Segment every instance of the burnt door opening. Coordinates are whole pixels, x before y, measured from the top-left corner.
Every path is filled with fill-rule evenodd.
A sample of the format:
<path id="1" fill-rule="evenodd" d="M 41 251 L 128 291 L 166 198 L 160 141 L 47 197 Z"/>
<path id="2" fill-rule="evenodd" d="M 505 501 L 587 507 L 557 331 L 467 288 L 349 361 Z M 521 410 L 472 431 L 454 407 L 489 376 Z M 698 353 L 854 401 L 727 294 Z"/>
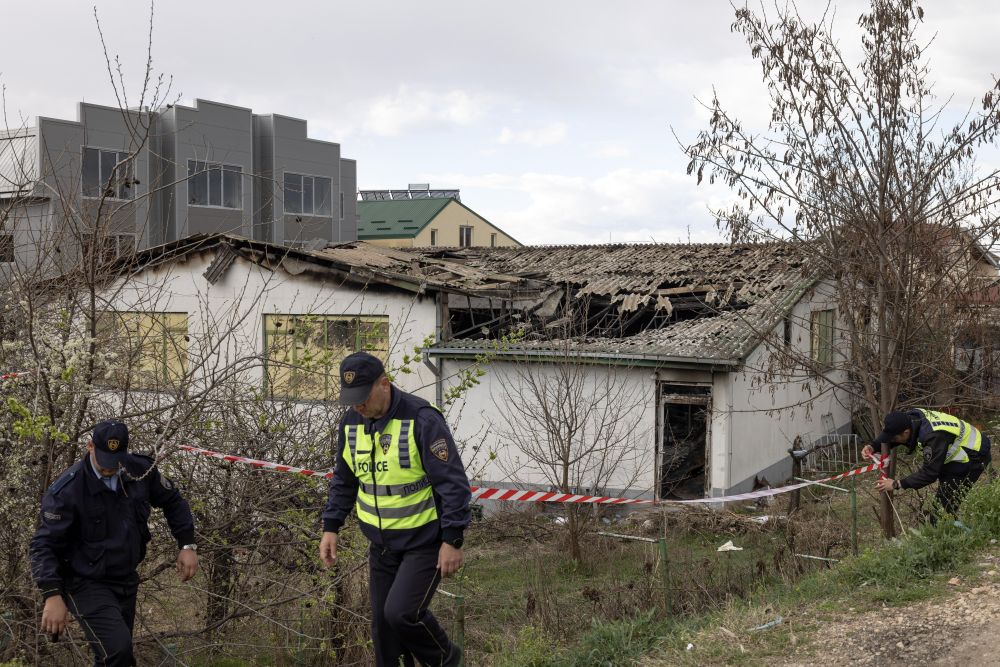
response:
<path id="1" fill-rule="evenodd" d="M 660 404 L 661 432 L 659 466 L 659 497 L 663 499 L 690 499 L 704 497 L 707 486 L 706 465 L 708 458 L 708 444 L 711 398 L 711 389 L 707 387 L 676 385 L 662 385 Z"/>

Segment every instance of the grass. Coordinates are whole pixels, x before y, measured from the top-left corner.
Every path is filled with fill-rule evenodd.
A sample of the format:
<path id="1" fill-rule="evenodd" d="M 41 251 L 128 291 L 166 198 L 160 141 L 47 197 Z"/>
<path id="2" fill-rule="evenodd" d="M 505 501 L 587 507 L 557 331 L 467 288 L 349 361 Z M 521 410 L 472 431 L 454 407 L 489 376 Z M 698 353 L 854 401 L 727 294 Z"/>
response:
<path id="1" fill-rule="evenodd" d="M 977 485 L 964 503 L 962 516 L 968 527 L 957 525 L 949 519 L 911 529 L 891 543 L 882 541 L 870 516 L 863 518 L 863 529 L 871 546 L 856 557 L 848 555 L 845 544 L 835 546 L 841 562 L 832 568 L 812 566 L 772 568 L 745 582 L 746 572 L 790 546 L 807 551 L 823 542 L 809 543 L 798 524 L 781 531 L 736 535 L 733 539 L 745 551 L 719 555 L 714 548 L 730 536 L 694 528 L 671 539 L 672 568 L 686 579 L 675 586 L 717 584 L 718 599 L 686 597 L 680 614 L 668 615 L 659 610 L 655 595 L 629 613 L 620 608 L 617 616 L 595 605 L 588 613 L 579 614 L 581 591 L 589 587 L 604 590 L 629 577 L 648 577 L 650 572 L 640 565 L 645 554 L 642 545 L 619 546 L 604 559 L 568 572 L 561 556 L 551 553 L 542 565 L 525 566 L 533 560 L 526 552 L 490 558 L 488 563 L 468 569 L 477 582 L 479 601 L 470 601 L 469 608 L 488 603 L 496 610 L 506 609 L 501 626 L 493 626 L 493 641 L 481 645 L 475 664 L 540 667 L 612 666 L 641 664 L 650 666 L 722 664 L 750 665 L 786 655 L 808 642 L 824 623 L 843 614 L 908 604 L 953 590 L 946 581 L 955 575 L 970 577 L 975 573 L 975 558 L 992 540 L 1000 539 L 1000 481 Z M 571 617 L 571 622 L 561 626 L 546 618 L 530 618 L 517 611 L 518 591 L 546 590 L 553 613 Z M 781 616 L 782 623 L 762 632 L 752 630 Z M 729 579 L 717 563 L 729 556 Z M 820 499 L 835 510 L 840 499 Z M 804 522 L 814 528 L 820 517 L 815 515 Z M 533 577 L 532 568 L 542 569 Z"/>

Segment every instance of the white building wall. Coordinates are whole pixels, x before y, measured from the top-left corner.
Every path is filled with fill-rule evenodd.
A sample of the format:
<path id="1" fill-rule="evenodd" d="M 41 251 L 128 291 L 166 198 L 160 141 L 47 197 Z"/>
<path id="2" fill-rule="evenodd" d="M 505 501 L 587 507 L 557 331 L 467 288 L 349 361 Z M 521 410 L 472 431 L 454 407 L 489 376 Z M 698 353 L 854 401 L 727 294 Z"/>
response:
<path id="1" fill-rule="evenodd" d="M 433 296 L 420 296 L 393 288 L 374 287 L 367 289 L 343 283 L 338 279 L 306 272 L 293 277 L 280 269 L 273 272 L 238 257 L 214 285 L 202 276 L 217 252 L 209 251 L 182 261 L 171 262 L 160 268 L 147 269 L 133 278 L 110 298 L 109 308 L 122 311 L 173 312 L 188 313 L 190 341 L 189 366 L 204 360 L 205 372 L 238 359 L 259 357 L 263 350 L 263 315 L 268 314 L 319 314 L 388 315 L 390 328 L 389 368 L 401 368 L 404 354 L 413 354 L 413 348 L 435 332 L 436 312 Z M 433 373 L 425 365 L 410 363 L 411 374 L 397 373 L 395 381 L 402 388 L 433 402 L 435 389 Z M 263 388 L 263 370 L 259 362 L 252 362 L 242 378 Z M 214 350 L 210 341 L 222 342 Z"/>
<path id="2" fill-rule="evenodd" d="M 445 410 L 462 453 L 463 461 L 474 485 L 493 485 L 548 489 L 552 486 L 551 477 L 541 473 L 537 465 L 515 447 L 505 443 L 501 434 L 510 415 L 503 407 L 514 392 L 509 389 L 518 386 L 517 370 L 527 368 L 523 363 L 495 360 L 485 365 L 486 374 L 457 401 Z M 595 386 L 603 386 L 608 380 L 625 386 L 625 392 L 616 403 L 616 412 L 628 410 L 625 428 L 629 431 L 629 452 L 624 461 L 607 478 L 604 491 L 613 492 L 625 491 L 633 496 L 650 496 L 654 483 L 655 410 L 656 374 L 651 368 L 630 368 L 587 365 L 585 378 L 579 383 L 580 391 L 589 396 L 595 395 Z M 453 386 L 457 371 L 470 367 L 469 362 L 454 360 L 440 360 L 445 378 L 449 378 L 449 386 Z M 530 372 L 540 379 L 555 377 L 552 364 L 531 363 Z M 518 401 L 525 410 L 538 410 L 537 401 L 525 392 Z M 602 416 L 595 410 L 587 418 L 598 419 Z M 590 483 L 584 482 L 580 492 L 590 490 Z"/>
<path id="3" fill-rule="evenodd" d="M 741 372 L 720 375 L 715 385 L 715 417 L 712 443 L 713 453 L 712 487 L 731 492 L 742 492 L 752 489 L 755 476 L 766 478 L 772 485 L 786 480 L 791 473 L 791 461 L 788 452 L 797 436 L 802 436 L 806 447 L 827 432 L 821 420 L 823 415 L 831 414 L 835 431 L 850 432 L 851 413 L 846 393 L 836 389 L 832 383 L 798 365 L 790 371 L 772 362 L 783 353 L 784 335 L 783 323 L 775 327 L 767 341 L 750 354 Z M 808 360 L 810 352 L 810 318 L 813 311 L 834 308 L 829 283 L 821 283 L 796 304 L 791 314 L 790 356 Z M 847 352 L 847 340 L 839 328 L 834 343 L 835 354 Z M 847 378 L 841 370 L 827 375 L 832 380 L 843 383 Z M 723 485 L 714 480 L 725 480 Z"/>

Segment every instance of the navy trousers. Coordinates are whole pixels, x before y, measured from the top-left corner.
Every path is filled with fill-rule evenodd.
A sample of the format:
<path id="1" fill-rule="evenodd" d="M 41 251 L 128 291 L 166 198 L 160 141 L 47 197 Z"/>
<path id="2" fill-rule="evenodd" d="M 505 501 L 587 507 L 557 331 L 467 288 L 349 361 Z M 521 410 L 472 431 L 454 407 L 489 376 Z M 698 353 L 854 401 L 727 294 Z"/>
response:
<path id="1" fill-rule="evenodd" d="M 133 630 L 138 582 L 138 576 L 123 582 L 107 582 L 75 579 L 66 583 L 66 604 L 81 626 L 93 652 L 95 667 L 132 667 L 136 664 L 133 652 Z"/>
<path id="2" fill-rule="evenodd" d="M 398 667 L 401 660 L 404 667 L 414 667 L 414 659 L 428 667 L 452 667 L 458 664 L 460 652 L 453 645 L 428 607 L 440 581 L 440 574 L 437 568 L 439 545 L 434 545 L 403 552 L 394 552 L 371 544 L 369 552 L 370 580 L 369 584 L 372 607 L 372 631 L 377 667 Z"/>

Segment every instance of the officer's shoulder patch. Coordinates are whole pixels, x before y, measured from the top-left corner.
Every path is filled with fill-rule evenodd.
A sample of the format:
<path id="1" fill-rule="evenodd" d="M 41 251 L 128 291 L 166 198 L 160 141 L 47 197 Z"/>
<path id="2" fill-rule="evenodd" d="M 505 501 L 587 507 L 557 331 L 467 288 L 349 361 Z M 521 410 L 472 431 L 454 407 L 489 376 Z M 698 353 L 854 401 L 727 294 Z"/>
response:
<path id="1" fill-rule="evenodd" d="M 432 443 L 429 448 L 432 454 L 443 462 L 447 462 L 449 457 L 448 443 L 444 438 L 440 438 Z"/>
<path id="2" fill-rule="evenodd" d="M 76 470 L 70 470 L 65 473 L 50 486 L 49 491 L 51 494 L 56 495 L 71 481 L 75 478 Z"/>
<path id="3" fill-rule="evenodd" d="M 44 518 L 48 521 L 58 521 L 62 518 L 61 514 L 56 513 L 47 511 L 44 511 L 43 514 Z"/>
<path id="4" fill-rule="evenodd" d="M 170 490 L 174 490 L 176 487 L 175 483 L 169 478 L 161 474 L 160 478 L 161 484 L 165 489 Z"/>

